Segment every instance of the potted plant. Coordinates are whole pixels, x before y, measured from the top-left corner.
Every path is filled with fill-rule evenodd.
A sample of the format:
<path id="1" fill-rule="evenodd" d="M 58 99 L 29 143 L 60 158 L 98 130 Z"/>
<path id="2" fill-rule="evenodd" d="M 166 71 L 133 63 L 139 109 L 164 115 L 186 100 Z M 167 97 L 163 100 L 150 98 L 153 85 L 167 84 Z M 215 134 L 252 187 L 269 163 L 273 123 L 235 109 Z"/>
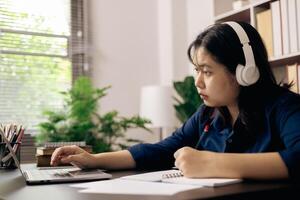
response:
<path id="1" fill-rule="evenodd" d="M 188 76 L 182 81 L 173 82 L 173 85 L 176 91 L 179 96 L 179 98 L 175 97 L 174 98 L 177 104 L 174 105 L 176 111 L 176 115 L 179 120 L 183 123 L 190 117 L 191 117 L 194 112 L 196 112 L 196 111 L 203 102 L 199 95 L 195 86 L 195 81 L 193 76 Z"/>
<path id="2" fill-rule="evenodd" d="M 118 111 L 112 111 L 101 115 L 97 113 L 98 101 L 103 97 L 107 95 L 107 91 L 110 87 L 110 86 L 98 89 L 93 87 L 91 81 L 88 77 L 79 77 L 75 82 L 72 88 L 66 92 L 62 92 L 65 104 L 63 109 L 59 111 L 45 111 L 43 114 L 47 117 L 46 121 L 38 124 L 40 132 L 36 137 L 37 144 L 43 144 L 44 142 L 73 141 L 84 141 L 93 148 L 93 152 L 103 152 L 127 148 L 128 146 L 128 142 L 140 142 L 142 141 L 125 138 L 125 131 L 130 128 L 140 128 L 150 131 L 146 128 L 146 124 L 151 123 L 149 120 L 137 116 L 129 117 L 128 118 L 119 116 Z"/>

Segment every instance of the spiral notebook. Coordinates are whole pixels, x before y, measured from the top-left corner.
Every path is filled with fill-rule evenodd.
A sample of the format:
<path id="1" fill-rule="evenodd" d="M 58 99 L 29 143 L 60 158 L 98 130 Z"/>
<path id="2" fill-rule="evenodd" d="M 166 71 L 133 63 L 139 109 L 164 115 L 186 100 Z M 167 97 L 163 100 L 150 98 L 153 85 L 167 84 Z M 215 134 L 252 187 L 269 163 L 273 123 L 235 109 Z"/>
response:
<path id="1" fill-rule="evenodd" d="M 188 178 L 184 177 L 182 173 L 178 170 L 163 170 L 165 171 L 161 171 L 146 173 L 121 177 L 121 179 L 132 180 L 141 181 L 160 182 L 178 184 L 194 185 L 199 186 L 210 187 L 214 187 L 223 186 L 231 184 L 238 183 L 242 181 L 242 179 L 219 178 Z"/>

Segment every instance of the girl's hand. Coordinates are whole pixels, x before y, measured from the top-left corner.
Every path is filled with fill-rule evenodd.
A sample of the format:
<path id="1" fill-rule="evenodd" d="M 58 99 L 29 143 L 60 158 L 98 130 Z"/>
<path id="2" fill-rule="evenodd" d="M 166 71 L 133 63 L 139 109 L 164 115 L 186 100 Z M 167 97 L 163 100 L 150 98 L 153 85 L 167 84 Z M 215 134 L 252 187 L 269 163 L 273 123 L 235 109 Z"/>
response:
<path id="1" fill-rule="evenodd" d="M 76 166 L 80 168 L 90 168 L 94 167 L 95 163 L 95 157 L 91 154 L 87 152 L 81 148 L 75 145 L 71 145 L 73 146 L 66 146 L 55 149 L 55 150 L 52 155 L 51 160 L 51 165 L 55 166 L 61 163 L 64 164 L 70 163 L 71 164 Z"/>
<path id="2" fill-rule="evenodd" d="M 192 178 L 216 177 L 217 177 L 218 167 L 216 161 L 217 153 L 208 151 L 201 151 L 194 149 L 190 147 L 183 147 L 178 150 L 174 153 L 175 161 L 175 166 L 180 170 L 181 170 L 184 175 L 184 176 Z"/>

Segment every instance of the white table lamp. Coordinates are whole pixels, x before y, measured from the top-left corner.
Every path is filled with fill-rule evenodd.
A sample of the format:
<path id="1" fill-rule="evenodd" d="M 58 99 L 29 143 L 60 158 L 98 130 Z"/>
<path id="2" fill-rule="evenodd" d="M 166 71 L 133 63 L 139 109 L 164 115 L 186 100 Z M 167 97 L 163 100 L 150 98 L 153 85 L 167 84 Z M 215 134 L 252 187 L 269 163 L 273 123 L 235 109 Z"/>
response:
<path id="1" fill-rule="evenodd" d="M 163 138 L 163 128 L 168 128 L 174 127 L 175 123 L 175 116 L 176 118 L 175 110 L 173 106 L 172 87 L 170 86 L 150 85 L 152 86 L 146 86 L 142 87 L 141 94 L 140 112 L 140 116 L 149 119 L 153 123 L 148 126 L 150 128 L 159 128 L 160 132 L 159 139 L 162 140 Z"/>

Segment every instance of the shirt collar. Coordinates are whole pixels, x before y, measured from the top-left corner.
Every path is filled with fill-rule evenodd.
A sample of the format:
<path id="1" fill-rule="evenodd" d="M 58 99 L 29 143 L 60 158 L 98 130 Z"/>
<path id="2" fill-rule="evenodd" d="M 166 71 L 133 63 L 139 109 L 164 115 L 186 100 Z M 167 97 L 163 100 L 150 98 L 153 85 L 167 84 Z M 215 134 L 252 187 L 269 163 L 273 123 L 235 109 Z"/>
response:
<path id="1" fill-rule="evenodd" d="M 232 130 L 231 124 L 227 123 L 225 123 L 222 117 L 220 112 L 216 110 L 214 114 L 213 113 L 212 118 L 213 118 L 210 124 L 210 126 L 214 128 L 218 132 L 224 134 L 226 132 L 231 132 Z"/>

